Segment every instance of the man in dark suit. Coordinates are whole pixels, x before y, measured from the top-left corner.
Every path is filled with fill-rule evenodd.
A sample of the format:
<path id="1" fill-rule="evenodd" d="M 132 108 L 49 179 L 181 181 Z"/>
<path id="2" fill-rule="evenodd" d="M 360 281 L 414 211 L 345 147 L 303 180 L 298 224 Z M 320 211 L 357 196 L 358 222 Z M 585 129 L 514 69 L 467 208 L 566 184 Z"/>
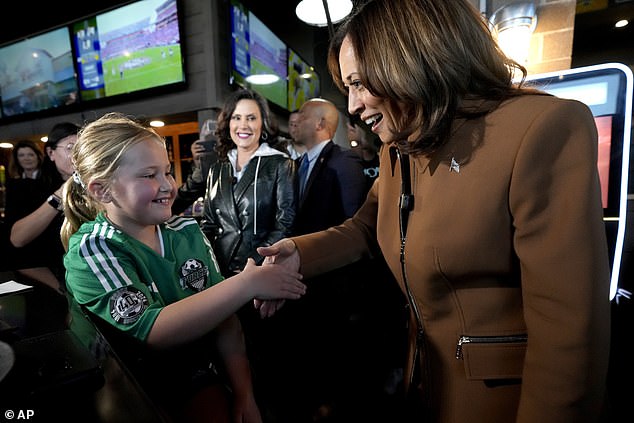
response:
<path id="1" fill-rule="evenodd" d="M 306 148 L 306 152 L 298 160 L 299 172 L 298 177 L 299 207 L 295 225 L 295 233 L 299 235 L 321 230 L 341 223 L 356 212 L 365 199 L 365 180 L 362 161 L 352 150 L 345 150 L 333 142 L 339 119 L 339 114 L 334 104 L 327 100 L 315 98 L 305 102 L 299 112 L 298 124 L 295 132 L 296 142 Z M 308 166 L 306 179 L 302 181 L 302 168 Z"/>

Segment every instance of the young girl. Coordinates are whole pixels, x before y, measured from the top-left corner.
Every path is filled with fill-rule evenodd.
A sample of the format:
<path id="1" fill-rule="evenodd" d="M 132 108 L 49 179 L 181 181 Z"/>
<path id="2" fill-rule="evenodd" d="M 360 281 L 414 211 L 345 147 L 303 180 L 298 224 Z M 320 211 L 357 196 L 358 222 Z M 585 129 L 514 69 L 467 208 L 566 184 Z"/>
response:
<path id="1" fill-rule="evenodd" d="M 221 408 L 203 395 L 209 392 L 209 377 L 200 379 L 206 366 L 195 366 L 201 353 L 200 343 L 211 331 L 215 332 L 218 352 L 223 361 L 233 394 L 233 411 L 239 421 L 260 422 L 261 417 L 253 396 L 250 372 L 239 322 L 233 313 L 254 298 L 298 298 L 306 291 L 299 274 L 276 266 L 258 266 L 250 259 L 242 272 L 223 282 L 211 247 L 194 219 L 172 217 L 171 208 L 176 192 L 164 141 L 156 132 L 120 114 L 111 113 L 85 126 L 81 131 L 72 154 L 75 172 L 65 186 L 65 220 L 62 230 L 62 240 L 67 251 L 64 259 L 68 290 L 76 301 L 97 317 L 97 321 L 120 337 L 136 339 L 147 354 L 141 358 L 145 368 L 140 377 L 149 391 L 179 419 L 198 404 L 206 404 L 207 413 L 221 414 Z M 204 418 L 205 410 L 195 410 L 196 419 Z"/>

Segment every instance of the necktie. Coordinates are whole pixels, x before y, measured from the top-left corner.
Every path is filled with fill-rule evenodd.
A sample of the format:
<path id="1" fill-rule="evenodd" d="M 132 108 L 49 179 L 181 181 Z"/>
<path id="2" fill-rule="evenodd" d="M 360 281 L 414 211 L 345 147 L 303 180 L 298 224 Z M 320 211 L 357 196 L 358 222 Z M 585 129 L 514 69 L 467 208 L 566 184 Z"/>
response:
<path id="1" fill-rule="evenodd" d="M 299 185 L 300 198 L 303 197 L 305 187 L 308 176 L 308 172 L 310 160 L 305 153 L 301 160 L 300 166 L 298 171 Z"/>

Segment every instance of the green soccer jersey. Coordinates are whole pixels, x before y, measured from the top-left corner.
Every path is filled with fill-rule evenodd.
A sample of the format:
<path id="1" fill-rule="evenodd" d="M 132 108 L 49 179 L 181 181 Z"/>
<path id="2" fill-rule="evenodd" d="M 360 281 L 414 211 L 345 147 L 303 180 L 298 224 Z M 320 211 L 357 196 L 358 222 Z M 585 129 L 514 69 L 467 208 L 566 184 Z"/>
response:
<path id="1" fill-rule="evenodd" d="M 194 219 L 175 216 L 166 222 L 157 226 L 158 236 L 161 244 L 162 254 L 156 252 L 136 239 L 120 231 L 109 222 L 102 213 L 94 221 L 85 223 L 70 237 L 68 250 L 64 258 L 67 288 L 78 303 L 117 328 L 141 340 L 145 341 L 159 313 L 165 306 L 201 291 L 221 281 L 222 277 L 210 244 Z"/>

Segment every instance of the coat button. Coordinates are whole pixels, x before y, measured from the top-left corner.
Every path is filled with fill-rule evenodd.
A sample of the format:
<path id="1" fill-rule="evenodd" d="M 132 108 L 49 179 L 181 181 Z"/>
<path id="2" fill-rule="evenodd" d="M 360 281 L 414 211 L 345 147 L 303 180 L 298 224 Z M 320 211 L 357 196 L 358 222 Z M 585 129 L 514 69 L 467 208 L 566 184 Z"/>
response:
<path id="1" fill-rule="evenodd" d="M 216 214 L 220 215 L 221 213 L 220 209 L 218 207 L 215 211 Z"/>

